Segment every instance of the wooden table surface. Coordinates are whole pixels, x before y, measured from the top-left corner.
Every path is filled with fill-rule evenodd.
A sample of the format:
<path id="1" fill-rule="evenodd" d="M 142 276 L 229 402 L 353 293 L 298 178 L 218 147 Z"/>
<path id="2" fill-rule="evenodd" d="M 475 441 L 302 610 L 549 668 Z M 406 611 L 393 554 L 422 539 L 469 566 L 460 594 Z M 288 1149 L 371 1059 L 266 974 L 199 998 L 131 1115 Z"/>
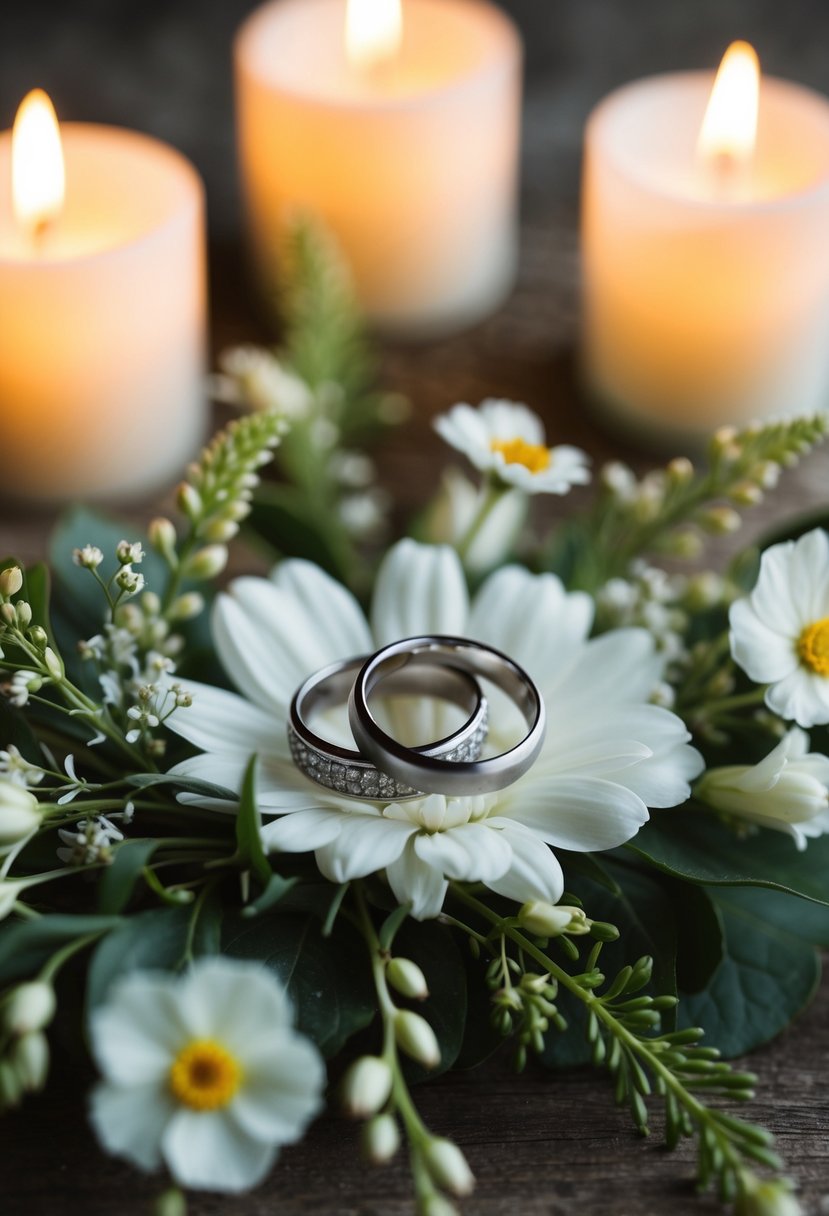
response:
<path id="1" fill-rule="evenodd" d="M 639 1141 L 624 1114 L 613 1107 L 607 1078 L 595 1073 L 544 1074 L 533 1070 L 519 1079 L 498 1059 L 475 1071 L 443 1077 L 417 1094 L 428 1123 L 462 1145 L 478 1178 L 478 1191 L 463 1209 L 472 1216 L 605 1216 L 649 1216 L 667 1211 L 683 1216 L 720 1210 L 713 1200 L 700 1201 L 691 1190 L 692 1152 L 688 1144 L 672 1156 L 659 1149 L 658 1120 L 652 1141 Z M 621 455 L 641 470 L 653 461 L 646 453 L 626 448 L 598 428 L 578 394 L 572 371 L 577 305 L 574 213 L 565 211 L 524 233 L 521 285 L 502 312 L 476 331 L 422 350 L 386 349 L 383 362 L 385 382 L 410 394 L 414 408 L 413 420 L 377 453 L 384 481 L 409 508 L 421 503 L 435 486 L 436 468 L 445 455 L 429 426 L 429 418 L 455 401 L 501 395 L 524 400 L 543 414 L 552 439 L 582 444 L 597 461 Z M 85 1119 L 84 1096 L 91 1077 L 77 1062 L 57 1057 L 51 1089 L 4 1122 L 1 1216 L 137 1216 L 147 1212 L 157 1183 L 98 1153 Z M 381 1170 L 364 1167 L 358 1159 L 356 1127 L 334 1114 L 322 1117 L 303 1144 L 286 1151 L 270 1180 L 253 1194 L 241 1198 L 193 1197 L 190 1216 L 266 1216 L 405 1216 L 413 1211 L 404 1158 Z M 824 984 L 814 1005 L 777 1043 L 755 1054 L 750 1062 L 761 1078 L 753 1115 L 775 1132 L 811 1216 L 829 1212 L 829 1092 L 826 1087 L 829 1052 L 829 986 Z M 257 336 L 257 328 L 234 247 L 217 247 L 213 259 L 216 345 Z M 781 491 L 753 513 L 737 544 L 789 513 L 826 504 L 829 449 L 810 457 L 785 478 Z M 0 519 L 0 549 L 31 559 L 41 552 L 50 519 L 6 510 Z M 145 515 L 140 506 L 130 512 L 137 521 Z"/>

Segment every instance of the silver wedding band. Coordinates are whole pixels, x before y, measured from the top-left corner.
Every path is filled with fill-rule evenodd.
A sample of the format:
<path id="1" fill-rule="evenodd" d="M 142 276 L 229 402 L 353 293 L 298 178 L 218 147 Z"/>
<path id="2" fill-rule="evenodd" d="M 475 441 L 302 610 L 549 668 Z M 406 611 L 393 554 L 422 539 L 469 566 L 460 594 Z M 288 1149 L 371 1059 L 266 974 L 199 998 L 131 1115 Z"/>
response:
<path id="1" fill-rule="evenodd" d="M 458 796 L 473 796 L 497 791 L 514 783 L 532 766 L 542 748 L 546 727 L 546 714 L 543 699 L 532 679 L 509 657 L 484 644 L 461 638 L 433 635 L 406 639 L 385 647 L 366 660 L 354 681 L 349 698 L 349 719 L 353 735 L 361 753 L 396 781 L 422 791 Z M 372 714 L 367 701 L 381 682 L 401 674 L 413 663 L 419 664 L 430 660 L 436 669 L 445 664 L 489 681 L 508 695 L 522 713 L 528 733 L 516 746 L 497 756 L 485 759 L 473 758 L 454 762 L 405 747 L 381 728 Z"/>
<path id="2" fill-rule="evenodd" d="M 334 744 L 313 731 L 309 724 L 312 715 L 345 703 L 365 660 L 365 656 L 330 665 L 307 678 L 294 695 L 289 712 L 288 737 L 292 758 L 299 769 L 318 784 L 347 796 L 374 800 L 393 801 L 421 796 L 423 791 L 389 771 L 373 766 L 366 754 Z M 386 695 L 405 695 L 438 698 L 459 706 L 469 714 L 467 720 L 458 730 L 438 741 L 406 751 L 431 762 L 452 765 L 474 761 L 479 757 L 487 734 L 488 704 L 475 678 L 463 668 L 431 656 L 424 651 L 387 677 L 383 690 Z"/>

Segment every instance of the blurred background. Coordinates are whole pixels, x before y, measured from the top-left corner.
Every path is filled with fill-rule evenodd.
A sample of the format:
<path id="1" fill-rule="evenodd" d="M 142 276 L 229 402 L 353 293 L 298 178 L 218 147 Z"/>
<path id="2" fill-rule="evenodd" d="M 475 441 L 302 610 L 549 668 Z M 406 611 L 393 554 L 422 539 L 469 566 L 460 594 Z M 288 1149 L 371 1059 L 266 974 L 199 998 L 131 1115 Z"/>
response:
<path id="1" fill-rule="evenodd" d="M 10 126 L 20 99 L 36 84 L 50 92 L 60 118 L 115 123 L 149 132 L 175 145 L 194 161 L 207 184 L 211 233 L 218 240 L 232 240 L 240 227 L 233 124 L 231 45 L 234 32 L 257 0 L 4 0 L 0 7 L 0 127 Z M 755 43 L 764 69 L 829 93 L 829 2 L 823 0 L 619 0 L 500 0 L 522 29 L 527 56 L 523 191 L 524 215 L 531 223 L 546 223 L 548 211 L 565 208 L 573 215 L 577 198 L 582 128 L 589 110 L 609 89 L 641 75 L 684 68 L 715 68 L 728 42 L 739 37 Z"/>

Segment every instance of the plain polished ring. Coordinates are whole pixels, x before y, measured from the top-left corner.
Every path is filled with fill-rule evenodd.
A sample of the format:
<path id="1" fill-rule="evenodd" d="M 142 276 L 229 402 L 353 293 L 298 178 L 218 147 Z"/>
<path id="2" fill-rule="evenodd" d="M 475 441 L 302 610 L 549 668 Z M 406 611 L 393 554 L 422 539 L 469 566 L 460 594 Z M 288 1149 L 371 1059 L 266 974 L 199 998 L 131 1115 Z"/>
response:
<path id="1" fill-rule="evenodd" d="M 336 745 L 313 731 L 309 725 L 312 714 L 345 704 L 357 674 L 365 662 L 364 656 L 331 665 L 311 675 L 296 691 L 291 704 L 288 725 L 288 739 L 293 760 L 299 769 L 318 784 L 350 797 L 391 801 L 421 796 L 422 791 L 378 769 L 358 751 Z M 433 743 L 412 749 L 414 754 L 449 764 L 466 762 L 479 758 L 487 734 L 488 722 L 488 703 L 475 678 L 466 671 L 424 654 L 390 677 L 384 690 L 385 694 L 440 698 L 457 705 L 468 713 L 468 719 L 457 731 Z"/>
<path id="2" fill-rule="evenodd" d="M 399 781 L 424 791 L 452 795 L 477 795 L 496 791 L 512 784 L 532 766 L 543 744 L 546 727 L 546 714 L 543 698 L 531 678 L 509 657 L 484 644 L 460 638 L 436 635 L 410 638 L 385 647 L 366 660 L 355 681 L 349 699 L 349 719 L 353 735 L 361 752 L 382 771 Z M 527 726 L 527 735 L 513 748 L 495 757 L 484 759 L 473 758 L 457 763 L 447 763 L 444 758 L 421 754 L 402 745 L 383 730 L 372 715 L 367 701 L 380 682 L 402 673 L 412 663 L 422 663 L 426 658 L 437 664 L 445 663 L 487 680 L 505 692 L 521 711 Z"/>

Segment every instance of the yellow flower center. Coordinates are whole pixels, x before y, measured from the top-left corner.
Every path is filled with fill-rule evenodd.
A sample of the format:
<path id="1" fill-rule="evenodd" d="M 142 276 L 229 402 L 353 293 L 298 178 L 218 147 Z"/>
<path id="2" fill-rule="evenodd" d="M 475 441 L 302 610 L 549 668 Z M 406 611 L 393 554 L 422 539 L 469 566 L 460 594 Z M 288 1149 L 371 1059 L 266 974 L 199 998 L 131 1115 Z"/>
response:
<path id="1" fill-rule="evenodd" d="M 239 1087 L 242 1077 L 242 1070 L 236 1059 L 219 1043 L 211 1039 L 193 1040 L 179 1052 L 170 1068 L 169 1083 L 173 1095 L 178 1101 L 194 1110 L 201 1111 L 213 1110 L 226 1106 L 231 1100 Z"/>
<path id="2" fill-rule="evenodd" d="M 521 464 L 533 474 L 541 473 L 549 468 L 551 461 L 550 450 L 543 445 L 529 443 L 519 437 L 505 440 L 492 440 L 490 446 L 493 453 L 501 453 L 506 464 Z"/>
<path id="3" fill-rule="evenodd" d="M 825 617 L 802 629 L 797 644 L 797 651 L 802 663 L 816 673 L 825 677 L 829 677 L 829 617 Z"/>

